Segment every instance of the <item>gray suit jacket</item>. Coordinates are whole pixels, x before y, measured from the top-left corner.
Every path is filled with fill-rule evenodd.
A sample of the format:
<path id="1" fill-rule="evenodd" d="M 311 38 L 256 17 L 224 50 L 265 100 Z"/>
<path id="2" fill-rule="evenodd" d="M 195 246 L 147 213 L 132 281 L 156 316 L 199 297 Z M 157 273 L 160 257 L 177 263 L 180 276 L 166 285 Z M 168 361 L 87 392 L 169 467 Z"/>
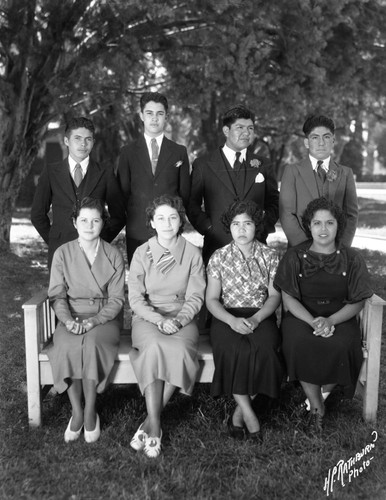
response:
<path id="1" fill-rule="evenodd" d="M 342 208 L 347 215 L 347 225 L 341 242 L 346 246 L 351 246 L 356 230 L 358 219 L 358 206 L 355 182 L 351 168 L 340 165 L 331 159 L 329 168 L 331 172 L 335 172 L 336 178 L 331 181 L 326 180 L 323 187 L 323 193 L 319 192 L 316 180 L 309 157 L 297 164 L 289 165 L 285 168 L 281 183 L 279 202 L 280 222 L 288 240 L 289 246 L 294 246 L 308 239 L 307 238 L 301 224 L 301 217 L 309 202 L 317 198 L 322 194 Z"/>

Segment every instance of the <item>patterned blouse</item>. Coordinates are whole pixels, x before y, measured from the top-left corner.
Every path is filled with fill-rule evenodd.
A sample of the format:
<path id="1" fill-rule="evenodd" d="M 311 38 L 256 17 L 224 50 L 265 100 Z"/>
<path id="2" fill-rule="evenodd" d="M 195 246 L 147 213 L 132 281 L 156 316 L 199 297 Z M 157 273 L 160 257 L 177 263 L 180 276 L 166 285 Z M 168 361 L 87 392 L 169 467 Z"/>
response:
<path id="1" fill-rule="evenodd" d="M 276 250 L 268 247 L 255 240 L 253 244 L 251 256 L 245 259 L 237 245 L 233 242 L 215 251 L 210 260 L 207 267 L 207 275 L 220 281 L 222 290 L 220 299 L 225 308 L 251 307 L 256 308 L 261 308 L 268 296 L 268 288 L 269 282 L 273 282 L 279 262 L 279 256 Z"/>

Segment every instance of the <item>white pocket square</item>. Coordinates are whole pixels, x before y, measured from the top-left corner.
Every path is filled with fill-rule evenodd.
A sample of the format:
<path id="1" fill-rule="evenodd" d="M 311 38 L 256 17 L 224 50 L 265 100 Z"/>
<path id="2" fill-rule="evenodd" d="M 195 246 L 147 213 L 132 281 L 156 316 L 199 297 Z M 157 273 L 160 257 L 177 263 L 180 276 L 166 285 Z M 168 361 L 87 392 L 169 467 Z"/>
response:
<path id="1" fill-rule="evenodd" d="M 256 175 L 255 179 L 255 183 L 260 183 L 264 182 L 265 178 L 264 175 L 260 172 Z"/>

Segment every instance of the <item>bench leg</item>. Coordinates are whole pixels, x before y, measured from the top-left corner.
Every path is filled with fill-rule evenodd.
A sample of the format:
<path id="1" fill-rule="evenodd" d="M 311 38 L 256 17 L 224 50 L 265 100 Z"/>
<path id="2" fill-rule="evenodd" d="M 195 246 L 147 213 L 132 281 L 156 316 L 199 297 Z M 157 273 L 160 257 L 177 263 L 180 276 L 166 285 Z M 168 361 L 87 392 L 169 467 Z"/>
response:
<path id="1" fill-rule="evenodd" d="M 38 329 L 40 326 L 36 318 L 36 314 L 34 310 L 25 309 L 24 314 L 26 333 L 25 339 L 26 359 L 27 399 L 28 397 L 28 413 L 29 425 L 31 428 L 41 426 L 42 422 L 41 413 L 41 405 L 42 401 L 40 379 L 39 354 L 38 333 Z"/>
<path id="2" fill-rule="evenodd" d="M 375 423 L 377 415 L 380 368 L 381 342 L 382 326 L 382 317 L 383 311 L 382 306 L 372 306 L 371 311 L 371 328 L 367 333 L 368 355 L 366 371 L 368 371 L 364 388 L 363 413 L 364 420 L 370 423 Z"/>

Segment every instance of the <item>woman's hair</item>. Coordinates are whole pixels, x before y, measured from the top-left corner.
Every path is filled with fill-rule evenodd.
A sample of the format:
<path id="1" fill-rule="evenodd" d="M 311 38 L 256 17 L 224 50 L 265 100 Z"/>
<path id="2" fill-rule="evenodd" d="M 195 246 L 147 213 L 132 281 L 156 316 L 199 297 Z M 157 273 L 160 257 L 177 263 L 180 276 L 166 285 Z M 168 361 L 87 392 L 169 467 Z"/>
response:
<path id="1" fill-rule="evenodd" d="M 323 197 L 321 197 L 311 201 L 307 206 L 303 214 L 302 219 L 302 224 L 305 232 L 308 239 L 312 239 L 311 229 L 310 228 L 311 222 L 316 212 L 320 210 L 326 210 L 330 212 L 337 221 L 337 230 L 336 239 L 338 242 L 341 238 L 343 233 L 346 226 L 346 216 L 342 209 L 337 205 L 333 202 Z"/>
<path id="2" fill-rule="evenodd" d="M 230 227 L 233 220 L 237 215 L 246 214 L 251 218 L 255 225 L 255 239 L 260 239 L 261 235 L 262 235 L 264 230 L 263 213 L 262 209 L 259 208 L 255 202 L 250 200 L 246 201 L 237 201 L 231 204 L 227 209 L 221 216 L 221 221 L 224 226 L 226 232 L 230 234 Z"/>
<path id="3" fill-rule="evenodd" d="M 89 197 L 85 197 L 82 199 L 77 201 L 74 205 L 72 213 L 72 217 L 75 221 L 79 215 L 80 211 L 85 208 L 90 209 L 95 209 L 99 212 L 103 222 L 105 223 L 109 218 L 108 212 L 102 200 Z"/>
<path id="4" fill-rule="evenodd" d="M 181 198 L 177 196 L 166 195 L 162 195 L 156 198 L 150 203 L 146 209 L 146 226 L 155 232 L 155 230 L 151 226 L 151 222 L 154 218 L 155 212 L 157 208 L 163 205 L 166 205 L 174 209 L 178 212 L 180 219 L 180 227 L 178 233 L 179 236 L 182 232 L 185 224 L 186 216 L 186 212 Z"/>

